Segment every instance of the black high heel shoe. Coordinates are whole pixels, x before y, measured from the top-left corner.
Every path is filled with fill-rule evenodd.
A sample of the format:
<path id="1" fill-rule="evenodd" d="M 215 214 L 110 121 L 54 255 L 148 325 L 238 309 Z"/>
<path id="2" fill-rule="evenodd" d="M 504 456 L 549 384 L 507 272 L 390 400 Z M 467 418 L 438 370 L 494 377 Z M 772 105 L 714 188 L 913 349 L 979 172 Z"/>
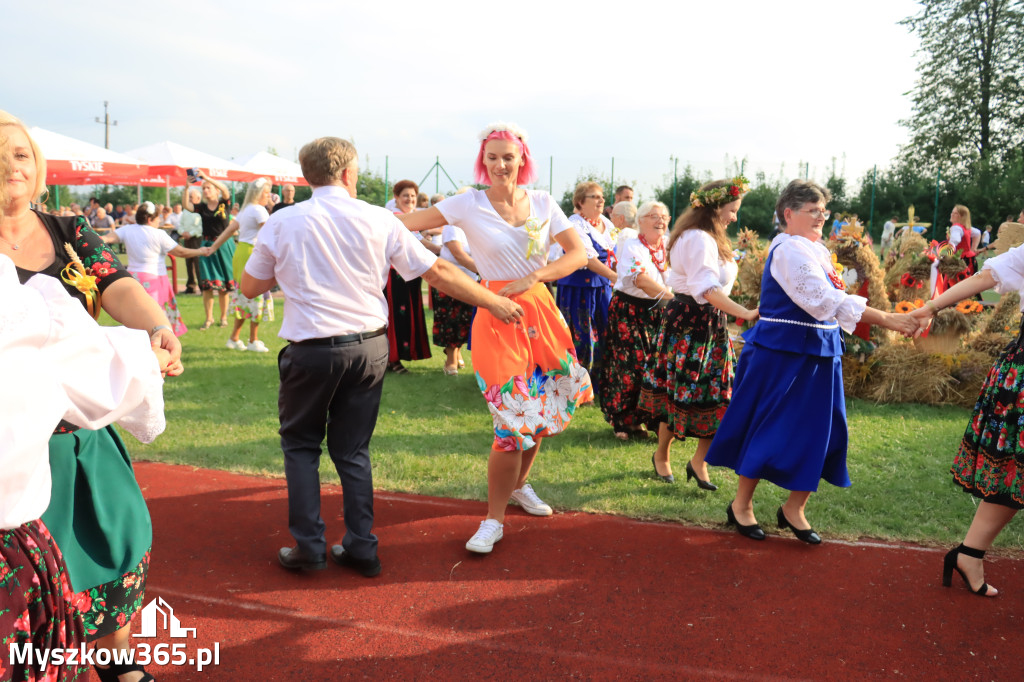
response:
<path id="1" fill-rule="evenodd" d="M 954 570 L 959 574 L 968 588 L 975 594 L 980 596 L 991 597 L 996 597 L 999 592 L 992 587 L 993 593 L 989 593 L 989 586 L 985 581 L 976 589 L 972 588 L 970 582 L 964 572 L 957 564 L 957 558 L 960 553 L 970 557 L 983 560 L 986 551 L 976 549 L 960 544 L 959 546 L 951 550 L 945 555 L 942 584 L 947 587 L 951 586 L 952 578 L 952 574 Z"/>
<path id="2" fill-rule="evenodd" d="M 765 540 L 766 536 L 759 524 L 745 525 L 739 524 L 732 509 L 732 500 L 727 507 L 727 525 L 735 525 L 740 534 L 751 539 L 761 541 Z"/>
<path id="3" fill-rule="evenodd" d="M 816 545 L 822 542 L 821 537 L 815 532 L 813 528 L 803 530 L 795 528 L 786 518 L 782 507 L 780 506 L 777 513 L 777 517 L 779 528 L 782 529 L 790 528 L 798 539 L 806 543 Z"/>
<path id="4" fill-rule="evenodd" d="M 658 472 L 657 467 L 655 461 L 655 457 L 654 453 L 651 460 L 656 476 L 666 483 L 675 483 L 674 477 L 672 474 L 666 475 L 662 475 Z"/>
<path id="5" fill-rule="evenodd" d="M 709 480 L 703 480 L 697 475 L 690 462 L 687 462 L 686 466 L 687 482 L 694 478 L 696 479 L 699 488 L 710 491 L 717 491 L 718 487 L 710 482 Z"/>

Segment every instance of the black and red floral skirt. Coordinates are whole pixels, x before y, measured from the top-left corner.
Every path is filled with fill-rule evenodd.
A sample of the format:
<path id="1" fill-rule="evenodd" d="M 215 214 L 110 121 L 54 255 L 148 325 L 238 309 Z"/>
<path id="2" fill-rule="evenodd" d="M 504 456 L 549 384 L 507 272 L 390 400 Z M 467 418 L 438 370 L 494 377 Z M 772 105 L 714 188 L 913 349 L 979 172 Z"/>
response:
<path id="1" fill-rule="evenodd" d="M 431 353 L 426 329 L 420 277 L 406 282 L 392 267 L 385 293 L 387 299 L 389 320 L 387 331 L 389 346 L 389 362 L 393 363 L 403 360 L 409 361 L 431 358 Z"/>
<path id="2" fill-rule="evenodd" d="M 964 490 L 985 501 L 1016 509 L 1024 509 L 1024 409 L 1024 322 L 1021 332 L 1003 351 L 990 371 L 983 385 L 971 419 L 951 468 L 952 477 Z"/>
<path id="3" fill-rule="evenodd" d="M 150 559 L 150 551 L 148 550 L 135 568 L 116 579 L 73 595 L 73 600 L 82 615 L 87 641 L 94 641 L 111 634 L 128 624 L 134 615 L 142 609 Z"/>
<path id="4" fill-rule="evenodd" d="M 677 439 L 688 437 L 713 438 L 731 399 L 735 368 L 735 355 L 728 332 L 725 314 L 710 304 L 700 305 L 690 296 L 677 294 L 665 310 L 654 350 L 645 369 L 639 407 L 650 415 L 649 419 L 666 422 Z"/>
<path id="5" fill-rule="evenodd" d="M 35 520 L 10 530 L 0 530 L 0 649 L 0 680 L 72 680 L 87 674 L 85 669 L 75 665 L 49 666 L 41 671 L 38 665 L 16 662 L 10 657 L 12 646 L 22 651 L 27 645 L 33 655 L 48 650 L 78 648 L 85 638 L 82 619 L 73 602 L 73 595 L 61 554 L 43 521 Z"/>
<path id="6" fill-rule="evenodd" d="M 603 361 L 599 368 L 600 378 L 598 382 L 600 404 L 606 420 L 616 432 L 628 432 L 644 425 L 651 414 L 638 410 L 641 389 L 645 368 L 654 352 L 665 306 L 661 301 L 639 298 L 616 291 L 613 295 L 608 310 L 608 320 Z"/>
<path id="7" fill-rule="evenodd" d="M 432 336 L 434 345 L 443 348 L 458 347 L 469 343 L 470 332 L 475 307 L 448 295 L 432 287 L 430 290 L 432 299 L 433 317 Z"/>

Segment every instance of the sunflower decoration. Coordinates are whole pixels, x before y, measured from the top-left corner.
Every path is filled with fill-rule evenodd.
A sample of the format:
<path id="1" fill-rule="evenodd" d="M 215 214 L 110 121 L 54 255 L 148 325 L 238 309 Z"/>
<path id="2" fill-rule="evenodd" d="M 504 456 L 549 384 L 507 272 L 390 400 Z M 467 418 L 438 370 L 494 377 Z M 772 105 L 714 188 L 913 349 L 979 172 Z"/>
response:
<path id="1" fill-rule="evenodd" d="M 982 312 L 984 310 L 984 306 L 978 301 L 968 299 L 962 301 L 955 306 L 955 309 L 959 312 L 968 315 Z"/>
<path id="2" fill-rule="evenodd" d="M 905 314 L 912 312 L 918 308 L 913 302 L 909 301 L 898 301 L 895 305 L 894 309 L 896 313 Z"/>

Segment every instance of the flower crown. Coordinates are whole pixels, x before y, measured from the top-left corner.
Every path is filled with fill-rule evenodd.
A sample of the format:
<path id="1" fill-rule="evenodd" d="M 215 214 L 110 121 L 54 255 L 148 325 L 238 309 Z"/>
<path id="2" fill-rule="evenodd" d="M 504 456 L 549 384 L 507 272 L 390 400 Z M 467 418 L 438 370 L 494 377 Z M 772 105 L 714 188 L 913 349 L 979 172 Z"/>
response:
<path id="1" fill-rule="evenodd" d="M 489 125 L 482 130 L 478 136 L 479 140 L 482 142 L 486 140 L 488 136 L 494 132 L 508 132 L 518 138 L 525 144 L 528 139 L 527 133 L 523 130 L 513 123 L 496 122 Z"/>
<path id="2" fill-rule="evenodd" d="M 715 207 L 738 200 L 750 190 L 749 181 L 741 175 L 730 180 L 728 185 L 705 190 L 694 190 L 690 196 L 690 203 L 693 208 L 708 207 Z"/>

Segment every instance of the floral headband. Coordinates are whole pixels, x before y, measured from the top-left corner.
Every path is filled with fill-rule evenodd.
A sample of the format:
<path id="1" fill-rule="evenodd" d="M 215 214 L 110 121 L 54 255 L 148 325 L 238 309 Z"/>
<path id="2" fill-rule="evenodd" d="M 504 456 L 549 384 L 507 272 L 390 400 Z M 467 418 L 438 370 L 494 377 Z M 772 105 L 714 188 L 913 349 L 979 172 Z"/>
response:
<path id="1" fill-rule="evenodd" d="M 495 132 L 507 132 L 518 138 L 524 143 L 528 141 L 528 136 L 526 132 L 513 123 L 497 122 L 489 125 L 481 131 L 478 137 L 481 142 L 487 140 L 490 135 Z"/>
<path id="2" fill-rule="evenodd" d="M 749 181 L 741 175 L 730 180 L 728 185 L 705 190 L 694 190 L 690 196 L 690 203 L 693 208 L 708 207 L 717 207 L 738 200 L 750 190 Z"/>

